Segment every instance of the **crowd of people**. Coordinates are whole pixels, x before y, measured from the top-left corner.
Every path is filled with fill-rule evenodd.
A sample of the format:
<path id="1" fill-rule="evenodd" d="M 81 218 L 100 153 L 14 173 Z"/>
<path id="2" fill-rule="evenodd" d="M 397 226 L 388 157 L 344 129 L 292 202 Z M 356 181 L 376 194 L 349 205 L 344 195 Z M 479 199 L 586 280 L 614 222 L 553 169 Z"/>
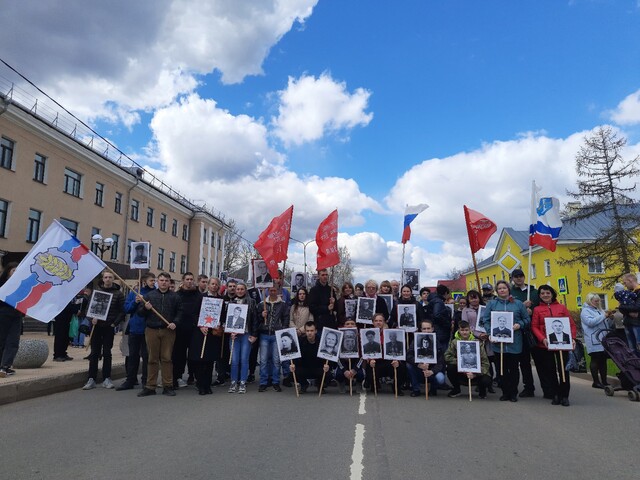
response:
<path id="1" fill-rule="evenodd" d="M 345 282 L 340 289 L 330 285 L 328 270 L 319 270 L 317 282 L 309 289 L 299 283 L 293 296 L 282 284 L 282 274 L 264 291 L 249 289 L 243 281 L 229 280 L 223 286 L 219 279 L 185 273 L 176 289 L 168 273 L 143 275 L 140 287 L 127 292 L 116 283 L 112 271 L 102 273 L 96 289 L 113 296 L 103 320 L 87 318 L 91 331 L 89 365 L 84 391 L 96 388 L 99 375 L 104 389 L 133 390 L 140 383 L 139 398 L 156 394 L 160 373 L 162 394 L 175 397 L 177 388 L 195 384 L 200 395 L 212 394 L 212 387 L 221 387 L 231 393 L 246 394 L 248 384 L 258 381 L 258 392 L 292 387 L 296 381 L 302 394 L 314 386 L 322 393 L 325 387 L 336 386 L 339 392 L 358 392 L 361 387 L 377 394 L 383 392 L 385 383 L 399 397 L 407 391 L 414 397 L 446 391 L 449 398 L 461 395 L 461 386 L 474 385 L 480 400 L 501 389 L 500 401 L 517 402 L 519 398 L 536 396 L 536 382 L 543 397 L 555 405 L 569 406 L 570 376 L 565 369 L 578 332 L 569 310 L 557 300 L 557 292 L 548 284 L 535 288 L 526 284 L 523 270 L 513 270 L 510 283 L 502 279 L 494 285 L 486 284 L 454 302 L 447 287 L 439 284 L 433 292 L 425 287 L 414 297 L 412 286 L 393 281 L 367 281 L 364 285 Z M 579 319 L 589 357 L 594 389 L 607 387 L 607 356 L 601 343 L 601 331 L 611 329 L 615 310 L 603 311 L 599 294 L 588 294 Z M 616 293 L 630 347 L 638 352 L 640 335 L 640 287 L 634 274 L 627 274 L 621 279 L 625 287 Z M 0 301 L 0 377 L 14 374 L 12 363 L 18 348 L 22 314 Z M 80 292 L 56 318 L 54 361 L 69 361 L 69 322 L 73 315 L 86 317 L 89 292 Z M 341 347 L 353 355 L 333 361 L 322 359 L 339 347 L 330 343 L 320 346 L 322 330 L 344 328 L 380 328 L 380 343 L 372 342 L 357 347 L 359 336 L 352 330 L 345 336 Z M 122 330 L 126 355 L 126 379 L 116 387 L 111 380 L 112 348 L 117 330 Z M 203 297 L 222 299 L 221 323 L 213 328 L 197 325 Z M 369 297 L 374 308 L 370 326 L 358 323 L 348 300 Z M 393 354 L 404 359 L 362 358 L 386 341 L 406 350 Z M 476 373 L 461 372 L 458 362 L 475 361 L 468 344 L 460 342 L 478 341 L 480 364 Z M 435 336 L 423 335 L 414 349 L 414 334 L 406 332 L 407 342 L 396 342 L 396 332 L 384 333 L 399 326 Z M 513 323 L 492 325 L 492 312 L 505 312 Z M 279 331 L 293 327 L 298 342 L 287 332 L 280 351 L 277 339 Z M 229 314 L 230 321 L 244 333 L 226 333 L 224 323 Z M 15 270 L 16 265 L 8 265 L 0 276 L 0 287 Z M 288 354 L 299 345 L 299 357 L 281 362 L 282 351 Z M 547 319 L 569 318 L 569 331 L 563 331 L 562 322 L 548 324 Z M 426 352 L 435 352 L 435 361 L 427 364 L 415 357 L 434 356 Z M 379 295 L 392 295 L 391 306 Z M 537 381 L 533 379 L 532 359 L 537 373 Z M 569 348 L 557 350 L 558 344 L 569 344 Z M 502 337 L 511 339 L 507 344 L 496 340 Z M 415 309 L 417 319 L 408 314 Z M 238 318 L 245 310 L 247 318 Z"/>

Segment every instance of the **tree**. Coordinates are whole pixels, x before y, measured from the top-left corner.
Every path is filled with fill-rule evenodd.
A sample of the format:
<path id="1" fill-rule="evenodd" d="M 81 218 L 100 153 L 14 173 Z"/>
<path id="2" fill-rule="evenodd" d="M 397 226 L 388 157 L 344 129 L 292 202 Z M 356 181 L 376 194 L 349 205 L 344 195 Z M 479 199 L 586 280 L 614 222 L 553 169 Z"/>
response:
<path id="1" fill-rule="evenodd" d="M 630 180 L 640 173 L 638 166 L 639 156 L 629 160 L 623 159 L 621 152 L 626 144 L 626 139 L 619 137 L 611 127 L 599 127 L 591 136 L 585 137 L 584 144 L 576 155 L 576 168 L 579 179 L 576 192 L 567 191 L 568 195 L 581 203 L 572 207 L 573 214 L 566 221 L 573 223 L 578 221 L 591 219 L 596 220 L 601 227 L 594 238 L 576 247 L 569 248 L 573 258 L 563 260 L 563 264 L 572 264 L 589 261 L 602 262 L 605 273 L 600 277 L 606 286 L 612 286 L 623 273 L 635 271 L 638 248 L 636 237 L 640 223 L 637 206 L 628 194 L 636 190 L 636 183 L 630 184 Z"/>
<path id="2" fill-rule="evenodd" d="M 333 284 L 337 286 L 340 289 L 345 282 L 353 283 L 353 268 L 350 253 L 346 246 L 339 246 L 338 248 L 340 259 L 340 263 L 333 268 Z M 329 269 L 330 273 L 331 269 Z"/>
<path id="3" fill-rule="evenodd" d="M 249 264 L 252 258 L 256 257 L 255 252 L 252 244 L 242 236 L 244 231 L 239 229 L 233 219 L 227 222 L 230 227 L 229 231 L 225 237 L 225 256 L 224 260 L 223 271 L 231 272 Z"/>

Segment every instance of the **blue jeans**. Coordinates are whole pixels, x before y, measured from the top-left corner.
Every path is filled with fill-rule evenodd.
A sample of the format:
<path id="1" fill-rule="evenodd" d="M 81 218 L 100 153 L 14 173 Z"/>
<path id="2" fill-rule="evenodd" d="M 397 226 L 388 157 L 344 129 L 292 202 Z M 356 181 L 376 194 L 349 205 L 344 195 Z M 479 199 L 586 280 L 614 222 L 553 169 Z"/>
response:
<path id="1" fill-rule="evenodd" d="M 419 392 L 421 383 L 425 380 L 423 370 L 414 365 L 407 362 L 406 366 L 410 381 L 412 391 Z M 433 375 L 428 379 L 431 384 L 431 388 L 435 388 L 440 385 L 444 385 L 446 377 L 443 372 L 439 372 Z"/>
<path id="2" fill-rule="evenodd" d="M 251 344 L 249 341 L 249 335 L 245 333 L 241 335 L 237 335 L 233 344 L 233 351 L 231 361 L 231 381 L 233 382 L 237 381 L 246 382 L 247 380 L 249 368 L 249 357 L 251 350 Z M 229 342 L 229 348 L 231 348 L 232 339 L 230 337 Z"/>
<path id="3" fill-rule="evenodd" d="M 637 353 L 640 354 L 640 326 L 631 325 L 633 326 L 625 326 L 625 330 L 629 347 Z"/>
<path id="4" fill-rule="evenodd" d="M 280 364 L 275 335 L 260 334 L 260 385 L 267 385 L 270 376 L 273 384 L 280 384 Z"/>

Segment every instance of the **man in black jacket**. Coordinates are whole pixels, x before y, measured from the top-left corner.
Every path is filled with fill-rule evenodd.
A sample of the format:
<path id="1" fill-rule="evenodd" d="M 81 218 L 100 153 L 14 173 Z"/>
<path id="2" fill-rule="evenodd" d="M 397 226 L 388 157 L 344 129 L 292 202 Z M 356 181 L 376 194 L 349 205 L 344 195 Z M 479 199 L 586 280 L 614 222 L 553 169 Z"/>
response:
<path id="1" fill-rule="evenodd" d="M 157 277 L 158 288 L 144 296 L 145 301 L 138 309 L 138 313 L 146 318 L 145 340 L 147 344 L 148 354 L 148 368 L 147 385 L 137 396 L 142 397 L 156 394 L 158 372 L 161 361 L 163 389 L 163 394 L 170 396 L 176 396 L 173 387 L 173 372 L 172 353 L 175 340 L 175 330 L 182 318 L 182 302 L 178 294 L 170 290 L 171 277 L 168 273 L 162 272 Z"/>
<path id="2" fill-rule="evenodd" d="M 428 298 L 427 318 L 432 321 L 438 344 L 438 351 L 444 351 L 448 348 L 451 332 L 451 310 L 445 305 L 444 300 L 449 291 L 448 287 L 444 285 L 438 285 L 435 293 L 431 293 Z"/>
<path id="3" fill-rule="evenodd" d="M 318 279 L 315 285 L 310 289 L 308 299 L 309 307 L 310 311 L 313 316 L 319 335 L 325 326 L 331 328 L 337 328 L 336 319 L 334 313 L 334 309 L 335 299 L 331 292 L 331 287 L 328 282 L 328 273 L 327 269 L 318 270 Z"/>
<path id="4" fill-rule="evenodd" d="M 309 380 L 315 380 L 318 390 L 320 389 L 321 380 L 324 373 L 328 372 L 330 368 L 325 361 L 317 356 L 319 347 L 316 325 L 313 321 L 305 322 L 305 335 L 300 342 L 300 349 L 301 357 L 292 361 L 294 362 L 289 367 L 291 372 L 297 371 L 297 379 L 301 384 L 301 389 L 300 393 L 306 393 L 309 385 Z"/>
<path id="5" fill-rule="evenodd" d="M 187 363 L 189 343 L 190 344 L 193 331 L 197 326 L 203 296 L 200 292 L 195 283 L 195 276 L 190 272 L 186 272 L 182 278 L 182 284 L 177 293 L 182 301 L 183 311 L 182 318 L 175 331 L 176 337 L 173 349 L 172 359 L 173 363 L 173 388 L 176 389 L 187 385 L 182 378 Z M 189 362 L 189 377 L 192 377 L 195 368 L 192 362 Z"/>

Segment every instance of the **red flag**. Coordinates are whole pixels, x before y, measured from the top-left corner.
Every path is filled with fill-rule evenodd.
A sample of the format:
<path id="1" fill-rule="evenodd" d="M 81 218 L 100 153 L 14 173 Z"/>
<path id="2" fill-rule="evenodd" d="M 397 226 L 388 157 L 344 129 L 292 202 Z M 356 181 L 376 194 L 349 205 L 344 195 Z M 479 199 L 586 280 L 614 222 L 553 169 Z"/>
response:
<path id="1" fill-rule="evenodd" d="M 317 270 L 328 268 L 336 265 L 340 263 L 337 241 L 338 231 L 338 210 L 336 209 L 325 218 L 320 224 L 316 233 L 316 243 L 318 248 L 317 253 Z"/>
<path id="2" fill-rule="evenodd" d="M 293 205 L 280 215 L 280 216 L 273 218 L 269 225 L 260 235 L 254 246 L 265 261 L 270 274 L 274 278 L 278 278 L 278 263 L 287 259 L 287 255 L 293 212 Z"/>
<path id="3" fill-rule="evenodd" d="M 479 250 L 485 247 L 491 236 L 497 231 L 497 227 L 495 223 L 482 214 L 469 208 L 465 204 L 464 208 L 464 212 L 470 246 L 472 253 L 475 253 Z"/>

